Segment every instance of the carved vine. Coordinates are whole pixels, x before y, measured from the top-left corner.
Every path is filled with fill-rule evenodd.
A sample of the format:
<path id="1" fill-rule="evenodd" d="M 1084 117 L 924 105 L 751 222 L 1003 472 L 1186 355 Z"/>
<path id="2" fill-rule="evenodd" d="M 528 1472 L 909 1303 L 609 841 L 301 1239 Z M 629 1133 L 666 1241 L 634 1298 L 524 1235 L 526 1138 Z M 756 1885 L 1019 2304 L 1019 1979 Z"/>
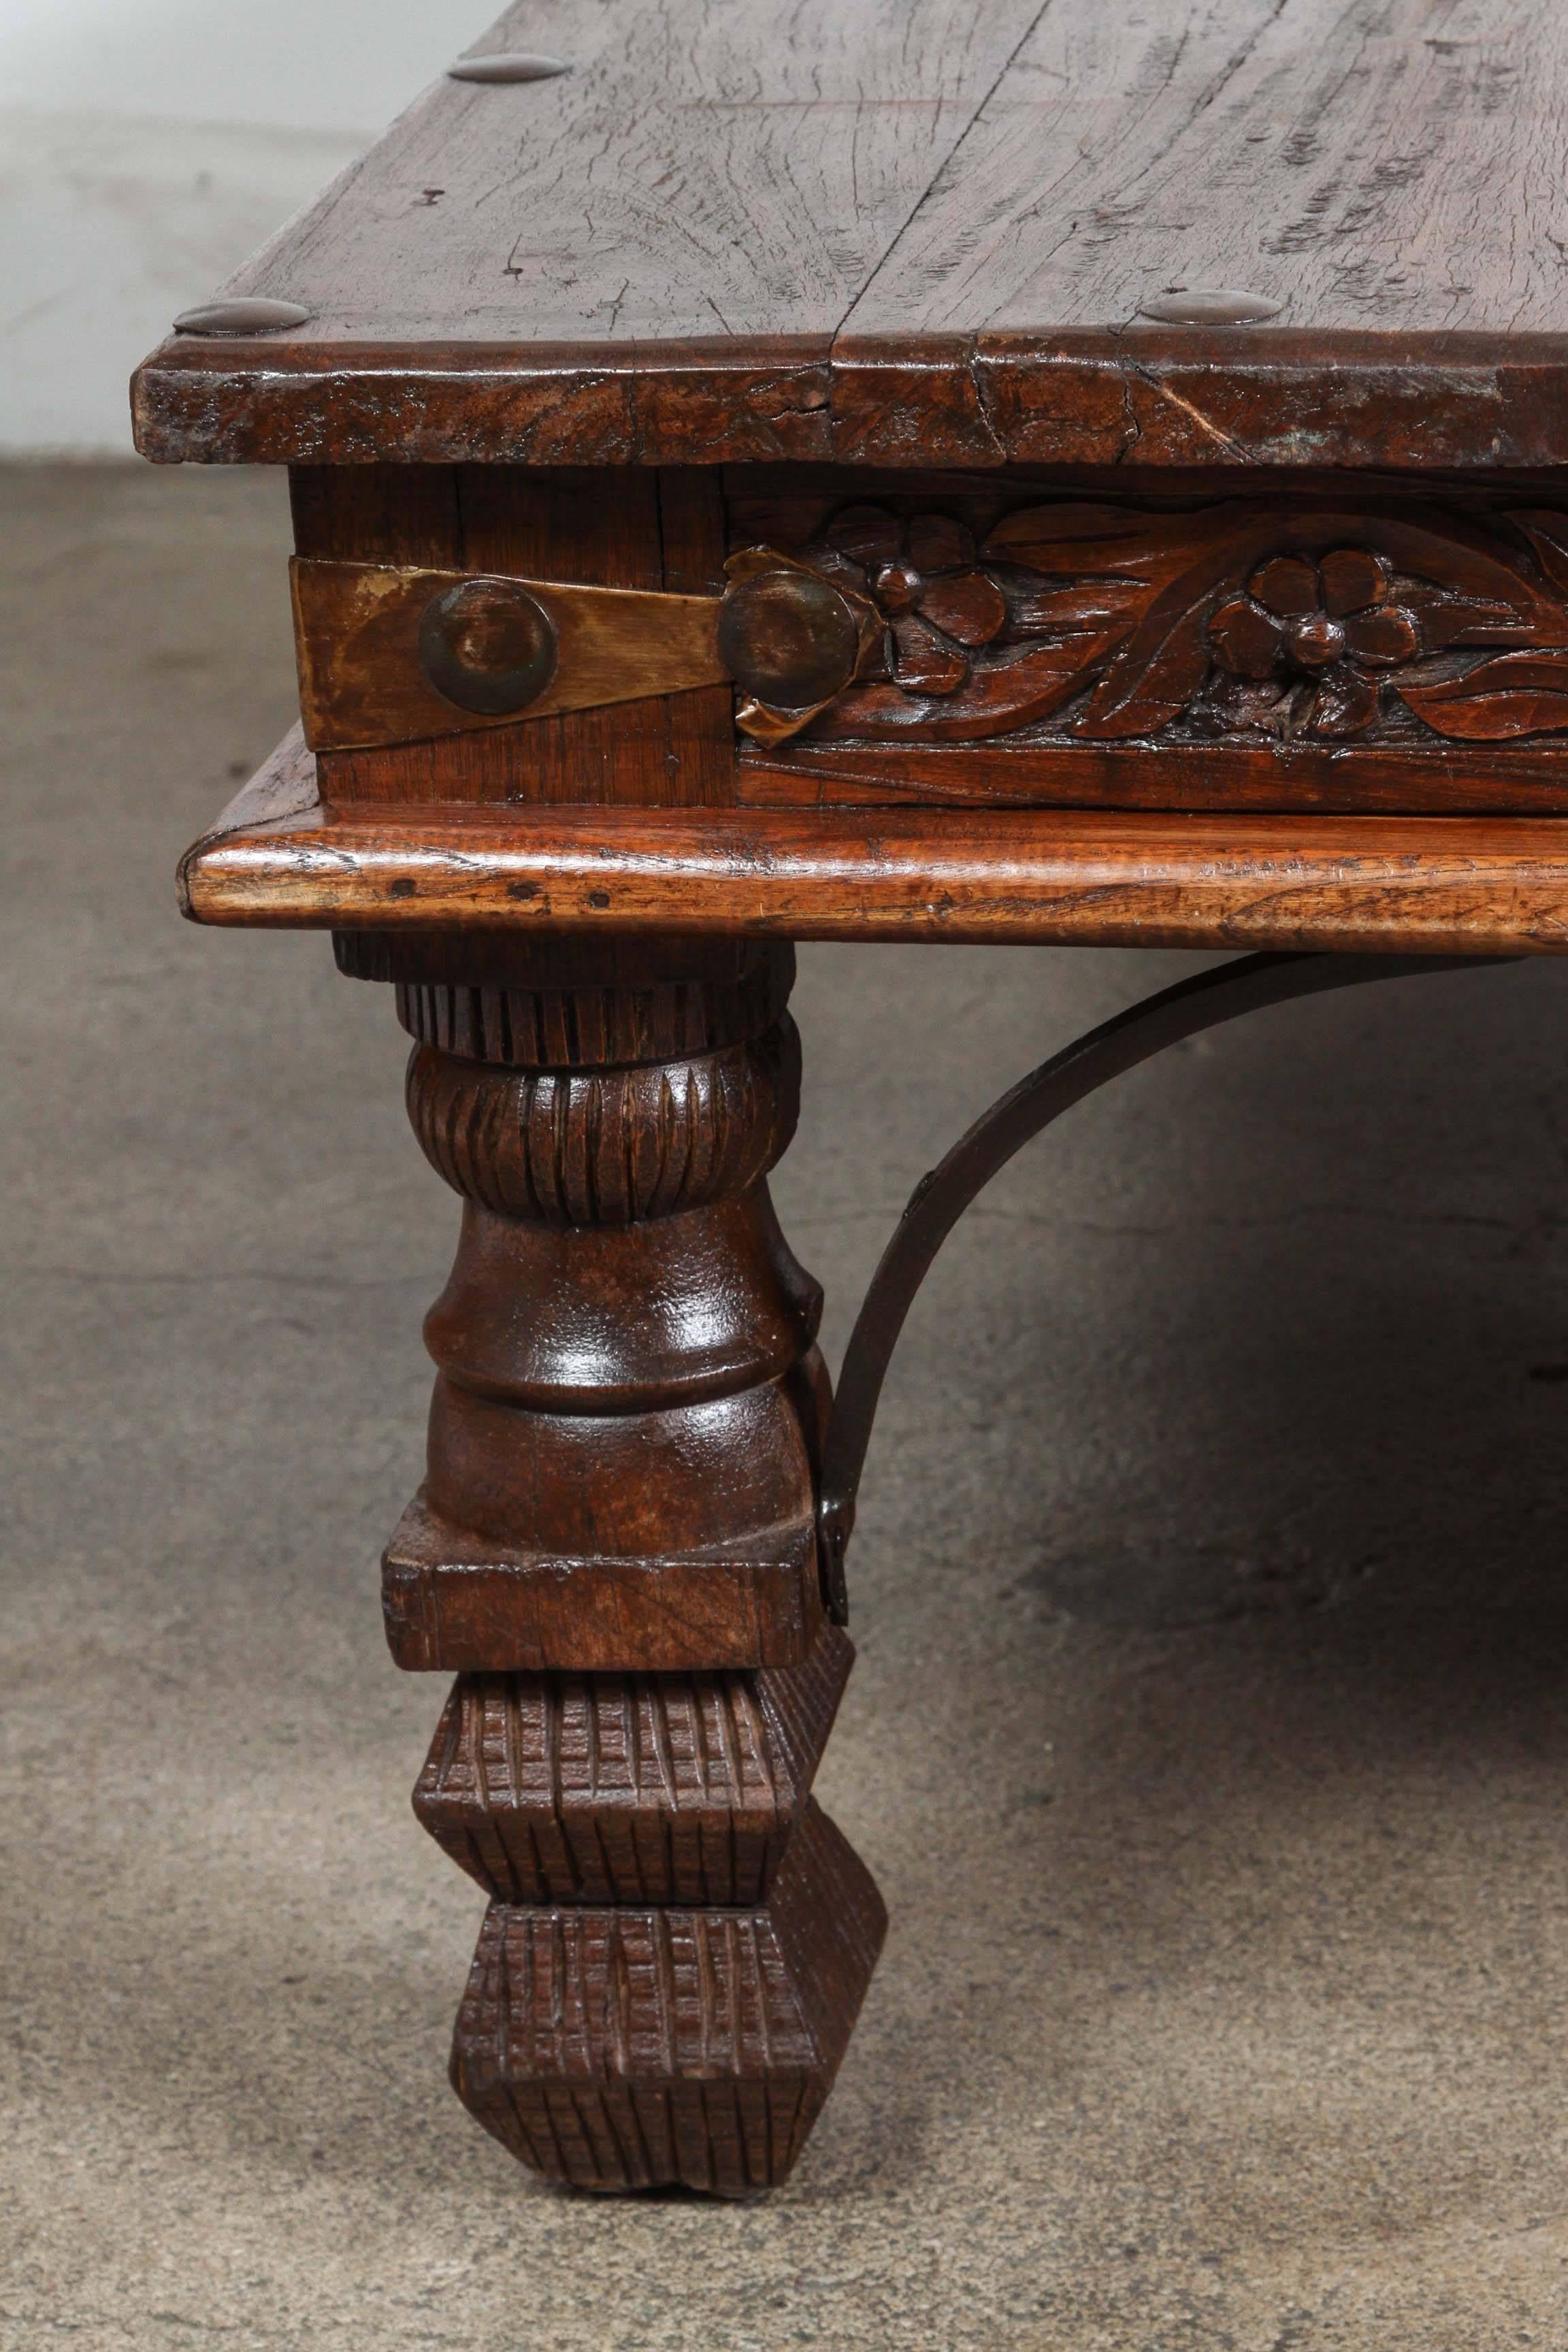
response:
<path id="1" fill-rule="evenodd" d="M 1412 742 L 1428 731 L 1456 740 L 1497 742 L 1568 730 L 1568 512 L 1527 509 L 1480 520 L 1399 505 L 1352 508 L 1250 499 L 1176 514 L 1089 502 L 1031 507 L 1006 515 L 979 544 L 963 523 L 939 512 L 902 520 L 875 505 L 844 509 L 796 559 L 877 607 L 882 636 L 853 683 L 811 722 L 813 738 L 972 741 L 1025 730 L 1050 739 L 1106 743 L 1158 737 L 1284 745 Z"/>

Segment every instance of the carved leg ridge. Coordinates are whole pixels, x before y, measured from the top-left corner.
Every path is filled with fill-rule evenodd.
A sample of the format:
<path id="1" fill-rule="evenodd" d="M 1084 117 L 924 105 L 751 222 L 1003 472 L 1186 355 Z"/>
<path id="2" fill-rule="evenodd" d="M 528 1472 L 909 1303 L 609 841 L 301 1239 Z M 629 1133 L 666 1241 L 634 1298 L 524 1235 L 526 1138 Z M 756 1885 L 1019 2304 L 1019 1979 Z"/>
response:
<path id="1" fill-rule="evenodd" d="M 886 1929 L 871 1877 L 808 1793 L 854 1655 L 823 1608 L 816 1531 L 817 1470 L 830 1396 L 815 1338 L 821 1297 L 779 1232 L 765 1181 L 796 1122 L 800 1049 L 785 1007 L 794 959 L 787 947 L 655 941 L 611 947 L 396 941 L 363 936 L 338 942 L 345 970 L 397 982 L 400 1017 L 415 1037 L 407 1100 L 422 1149 L 465 1202 L 457 1263 L 425 1328 L 437 1367 L 426 1478 L 384 1556 L 388 1640 L 400 1664 L 458 1674 L 414 1796 L 417 1818 L 490 1898 L 455 2032 L 450 2079 L 473 2116 L 526 2165 L 563 2184 L 611 2192 L 677 2183 L 732 2197 L 773 2186 L 790 2171 L 832 2085 Z"/>

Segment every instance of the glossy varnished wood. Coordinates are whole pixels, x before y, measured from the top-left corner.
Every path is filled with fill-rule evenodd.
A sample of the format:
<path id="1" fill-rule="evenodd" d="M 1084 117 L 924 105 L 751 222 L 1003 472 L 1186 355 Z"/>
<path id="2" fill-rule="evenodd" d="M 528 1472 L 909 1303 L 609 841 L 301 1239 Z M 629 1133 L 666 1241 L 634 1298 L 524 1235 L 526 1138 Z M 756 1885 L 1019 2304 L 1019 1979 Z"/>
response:
<path id="1" fill-rule="evenodd" d="M 407 1669 L 614 1672 L 794 1665 L 808 1654 L 821 1619 L 813 1481 L 828 1390 L 815 1339 L 822 1294 L 791 1255 L 773 1213 L 764 1178 L 792 1137 L 798 1109 L 799 1041 L 784 1009 L 794 959 L 783 945 L 648 948 L 648 972 L 630 981 L 615 953 L 576 986 L 542 985 L 521 957 L 502 983 L 465 964 L 460 941 L 447 941 L 438 980 L 418 955 L 405 971 L 389 938 L 365 968 L 396 976 L 403 1018 L 416 1038 L 407 1074 L 408 1112 L 426 1158 L 465 1202 L 456 1264 L 424 1327 L 437 1370 L 426 1479 L 386 1550 L 383 1601 L 392 1654 Z"/>
<path id="2" fill-rule="evenodd" d="M 384 1610 L 393 1654 L 405 1668 L 461 1670 L 414 1797 L 420 1821 L 492 1897 L 454 2038 L 452 2081 L 472 2113 L 526 2163 L 580 2188 L 689 2185 L 737 2195 L 787 2175 L 826 2095 L 877 1957 L 886 1919 L 871 1877 L 808 1795 L 853 1655 L 823 1608 L 815 1494 L 831 1391 L 814 1339 L 821 1295 L 784 1243 L 765 1185 L 797 1118 L 800 1049 L 785 1009 L 794 964 L 787 946 L 676 938 L 536 950 L 528 939 L 340 935 L 343 972 L 395 987 L 399 1016 L 413 1037 L 407 1108 L 425 1156 L 465 1203 L 457 1262 L 425 1329 L 437 1369 L 425 1482 L 384 1558 Z"/>
<path id="3" fill-rule="evenodd" d="M 1568 833 L 1552 818 L 1226 816 L 1023 809 L 749 810 L 324 811 L 312 793 L 310 755 L 292 740 L 184 859 L 181 889 L 193 919 L 225 925 L 468 930 L 536 929 L 544 937 L 669 931 L 818 938 L 1353 949 L 1441 953 L 1562 952 L 1568 945 Z"/>

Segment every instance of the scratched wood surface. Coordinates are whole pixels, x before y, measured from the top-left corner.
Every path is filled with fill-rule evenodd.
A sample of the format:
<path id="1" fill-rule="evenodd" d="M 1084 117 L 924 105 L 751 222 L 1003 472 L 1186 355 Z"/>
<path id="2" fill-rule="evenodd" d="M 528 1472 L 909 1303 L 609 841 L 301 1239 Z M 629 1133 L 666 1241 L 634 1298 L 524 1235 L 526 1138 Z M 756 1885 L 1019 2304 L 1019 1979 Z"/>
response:
<path id="1" fill-rule="evenodd" d="M 845 324 L 856 335 L 1131 322 L 1146 295 L 1172 284 L 1246 289 L 1276 300 L 1291 327 L 1434 331 L 1559 330 L 1564 323 L 1568 195 L 1559 161 L 1568 111 L 1568 16 L 1549 0 L 1165 0 L 1127 10 L 1088 0 L 1046 5 L 965 135 L 959 156 L 902 231 Z"/>
<path id="2" fill-rule="evenodd" d="M 1538 463 L 1567 456 L 1568 18 L 1552 0 L 1159 0 L 1128 12 L 1091 0 L 805 0 L 769 12 L 742 0 L 524 0 L 475 47 L 549 50 L 571 67 L 552 79 L 493 87 L 442 79 L 376 147 L 236 277 L 234 289 L 298 301 L 312 317 L 289 335 L 235 343 L 177 336 L 144 371 L 137 397 L 142 446 L 159 458 L 503 458 L 531 463 L 838 457 L 1035 462 Z M 1221 285 L 1279 305 L 1267 325 L 1172 328 L 1139 322 L 1140 305 L 1169 289 Z"/>

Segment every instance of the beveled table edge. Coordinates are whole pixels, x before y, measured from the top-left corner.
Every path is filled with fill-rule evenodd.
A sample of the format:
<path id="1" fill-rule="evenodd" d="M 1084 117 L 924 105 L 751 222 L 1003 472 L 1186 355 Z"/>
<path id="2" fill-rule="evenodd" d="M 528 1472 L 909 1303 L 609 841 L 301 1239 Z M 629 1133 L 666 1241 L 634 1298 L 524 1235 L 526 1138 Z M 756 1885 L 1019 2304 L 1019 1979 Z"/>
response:
<path id="1" fill-rule="evenodd" d="M 481 929 L 521 928 L 611 933 L 773 934 L 801 940 L 870 940 L 1495 954 L 1568 953 L 1568 818 L 1187 815 L 1079 809 L 706 810 L 590 806 L 321 805 L 312 760 L 296 729 L 180 863 L 181 906 L 194 921 L 232 927 Z"/>

